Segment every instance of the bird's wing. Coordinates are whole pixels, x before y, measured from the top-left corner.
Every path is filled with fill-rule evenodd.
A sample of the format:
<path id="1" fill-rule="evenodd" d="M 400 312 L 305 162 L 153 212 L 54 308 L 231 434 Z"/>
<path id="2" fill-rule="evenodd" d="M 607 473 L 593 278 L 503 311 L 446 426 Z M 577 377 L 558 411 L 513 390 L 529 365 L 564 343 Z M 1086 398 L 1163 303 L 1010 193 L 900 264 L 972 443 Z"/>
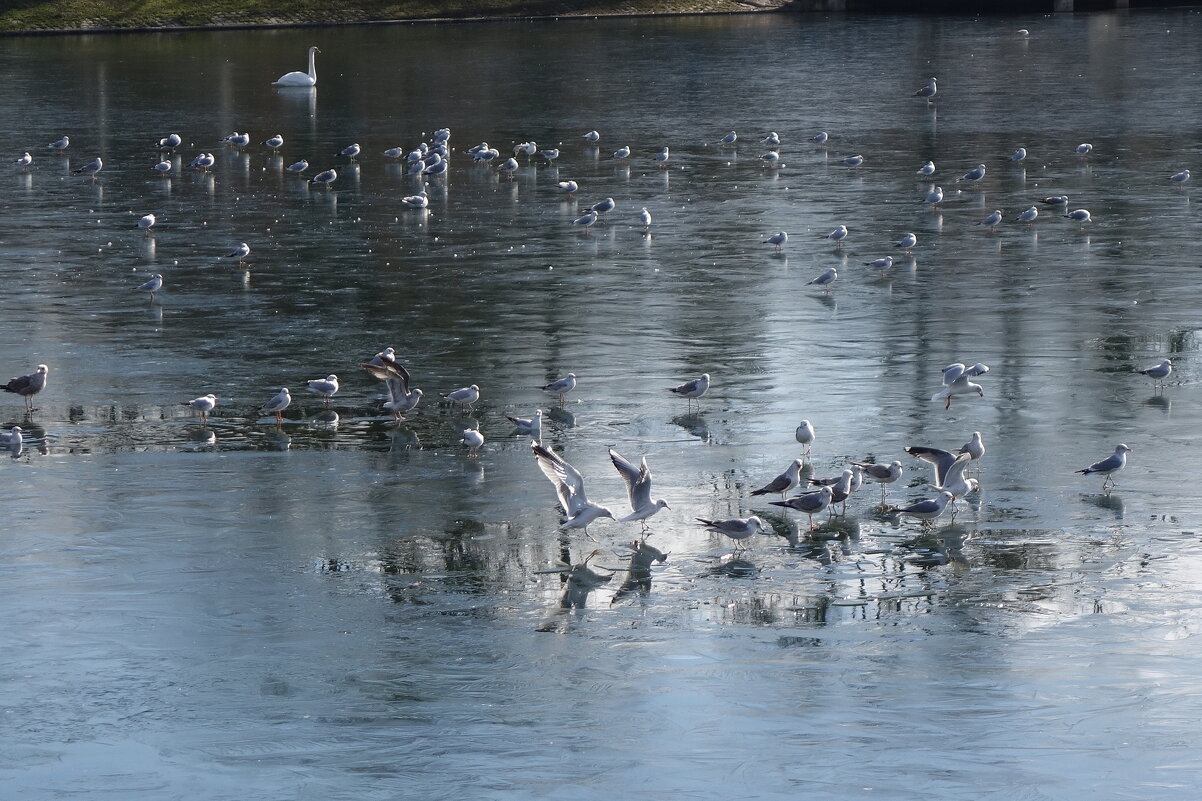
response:
<path id="1" fill-rule="evenodd" d="M 379 365 L 370 362 L 360 363 L 360 367 L 376 378 L 383 381 L 400 380 L 407 394 L 410 375 L 405 367 L 398 362 L 381 357 Z"/>
<path id="2" fill-rule="evenodd" d="M 640 507 L 638 496 L 641 491 L 640 483 L 646 474 L 646 467 L 645 458 L 642 471 L 611 448 L 609 452 L 612 463 L 622 477 L 627 488 L 628 495 L 632 509 L 638 511 Z M 646 487 L 649 501 L 649 480 Z"/>
<path id="3" fill-rule="evenodd" d="M 1096 472 L 1111 471 L 1115 470 L 1122 465 L 1122 459 L 1119 455 L 1115 454 L 1107 458 L 1091 465 L 1086 469 L 1090 472 Z"/>
<path id="4" fill-rule="evenodd" d="M 700 383 L 700 378 L 683 383 L 674 388 L 669 390 L 678 394 L 684 394 L 696 391 L 699 387 Z"/>
<path id="5" fill-rule="evenodd" d="M 962 363 L 955 363 L 943 368 L 942 372 L 944 385 L 950 385 L 962 376 L 968 368 Z"/>
<path id="6" fill-rule="evenodd" d="M 962 482 L 964 471 L 971 461 L 971 455 L 967 453 L 961 453 L 955 457 L 951 463 L 944 469 L 942 479 L 938 478 L 937 472 L 937 486 L 942 487 L 946 486 L 950 483 Z"/>
<path id="7" fill-rule="evenodd" d="M 989 372 L 990 368 L 983 363 L 978 362 L 965 370 L 964 374 L 971 377 L 982 375 Z"/>
<path id="8" fill-rule="evenodd" d="M 956 455 L 941 449 L 924 446 L 909 446 L 904 449 L 913 456 L 934 465 L 936 473 L 936 486 L 943 486 L 949 470 L 956 460 Z"/>
<path id="9" fill-rule="evenodd" d="M 588 504 L 585 494 L 582 475 L 556 453 L 538 443 L 532 441 L 532 449 L 536 456 L 540 469 L 555 486 L 561 505 L 567 515 L 571 517 Z"/>

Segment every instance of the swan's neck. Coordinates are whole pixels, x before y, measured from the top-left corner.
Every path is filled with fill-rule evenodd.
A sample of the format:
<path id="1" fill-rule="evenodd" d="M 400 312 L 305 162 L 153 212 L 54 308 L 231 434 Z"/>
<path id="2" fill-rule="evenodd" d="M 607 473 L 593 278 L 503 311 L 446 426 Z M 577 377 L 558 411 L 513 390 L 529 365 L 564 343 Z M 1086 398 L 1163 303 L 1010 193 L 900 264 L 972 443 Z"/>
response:
<path id="1" fill-rule="evenodd" d="M 308 73 L 311 80 L 315 83 L 316 79 L 315 60 L 316 51 L 310 48 L 309 55 L 309 64 Z"/>

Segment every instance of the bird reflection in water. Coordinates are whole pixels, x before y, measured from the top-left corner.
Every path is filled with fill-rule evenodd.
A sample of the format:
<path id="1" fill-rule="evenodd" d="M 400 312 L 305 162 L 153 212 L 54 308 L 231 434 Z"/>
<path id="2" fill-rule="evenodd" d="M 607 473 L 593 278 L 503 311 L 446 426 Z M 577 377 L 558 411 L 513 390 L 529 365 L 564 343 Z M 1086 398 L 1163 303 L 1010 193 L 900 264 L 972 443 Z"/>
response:
<path id="1" fill-rule="evenodd" d="M 759 574 L 761 568 L 746 558 L 745 551 L 736 551 L 720 557 L 719 561 L 702 574 L 708 577 L 751 578 Z"/>
<path id="2" fill-rule="evenodd" d="M 611 600 L 611 604 L 616 603 L 632 595 L 637 594 L 644 597 L 649 595 L 651 588 L 651 569 L 654 562 L 665 563 L 667 559 L 668 554 L 641 540 L 631 542 L 632 552 L 628 568 L 627 576 Z"/>
<path id="3" fill-rule="evenodd" d="M 1100 509 L 1112 512 L 1116 520 L 1120 520 L 1124 519 L 1125 505 L 1122 497 L 1109 493 L 1100 493 L 1102 494 L 1085 495 L 1081 496 L 1083 501 Z"/>
<path id="4" fill-rule="evenodd" d="M 713 435 L 706 422 L 700 413 L 695 412 L 674 417 L 670 420 L 673 424 L 681 428 L 690 435 L 697 438 L 703 442 L 709 444 L 713 443 Z"/>
<path id="5" fill-rule="evenodd" d="M 585 608 L 589 593 L 612 580 L 613 573 L 602 574 L 590 568 L 587 563 L 600 552 L 594 549 L 582 562 L 551 571 L 537 571 L 541 572 L 557 572 L 566 575 L 564 589 L 554 608 L 535 630 L 542 632 L 565 632 L 567 627 L 567 620 L 563 617 L 573 610 Z"/>
<path id="6" fill-rule="evenodd" d="M 962 566 L 968 566 L 968 561 L 963 551 L 964 544 L 970 533 L 963 525 L 950 524 L 938 530 L 926 532 L 901 544 L 909 553 L 903 558 L 903 562 L 921 567 L 932 567 L 950 564 Z"/>

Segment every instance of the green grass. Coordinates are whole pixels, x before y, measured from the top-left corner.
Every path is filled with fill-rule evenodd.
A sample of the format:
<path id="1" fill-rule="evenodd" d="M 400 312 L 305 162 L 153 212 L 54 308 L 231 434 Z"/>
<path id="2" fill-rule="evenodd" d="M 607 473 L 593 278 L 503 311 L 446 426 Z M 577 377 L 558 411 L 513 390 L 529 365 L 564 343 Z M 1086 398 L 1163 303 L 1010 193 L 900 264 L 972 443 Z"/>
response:
<path id="1" fill-rule="evenodd" d="M 728 13 L 772 9 L 784 6 L 788 0 L 440 0 L 410 0 L 406 2 L 322 0 L 294 0 L 285 4 L 275 0 L 208 0 L 202 3 L 191 0 L 144 0 L 123 2 L 116 0 L 16 0 L 0 5 L 0 32 L 178 27 L 346 23 L 393 20 L 458 19 L 486 17 L 535 17 L 694 13 Z"/>

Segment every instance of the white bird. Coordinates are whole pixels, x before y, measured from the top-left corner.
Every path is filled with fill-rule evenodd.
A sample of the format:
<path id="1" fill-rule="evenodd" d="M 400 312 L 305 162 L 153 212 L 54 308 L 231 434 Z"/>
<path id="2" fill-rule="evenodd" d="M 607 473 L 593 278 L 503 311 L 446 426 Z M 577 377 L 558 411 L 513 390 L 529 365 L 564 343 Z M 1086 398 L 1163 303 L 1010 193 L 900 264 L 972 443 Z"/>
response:
<path id="1" fill-rule="evenodd" d="M 964 477 L 965 470 L 973 459 L 971 454 L 962 452 L 954 453 L 936 448 L 924 446 L 909 446 L 904 449 L 913 456 L 934 466 L 936 475 L 935 489 L 950 491 L 955 499 L 979 489 L 979 483 L 974 479 Z"/>
<path id="2" fill-rule="evenodd" d="M 1076 209 L 1062 216 L 1069 219 L 1080 222 L 1091 222 L 1092 220 L 1090 213 L 1087 209 Z"/>
<path id="3" fill-rule="evenodd" d="M 590 210 L 600 215 L 606 214 L 616 208 L 616 204 L 612 197 L 608 197 L 603 200 L 591 205 Z"/>
<path id="4" fill-rule="evenodd" d="M 152 213 L 148 213 L 140 218 L 137 224 L 139 229 L 149 233 L 157 221 L 156 216 Z"/>
<path id="5" fill-rule="evenodd" d="M 599 131 L 592 130 L 582 135 L 582 138 L 586 141 L 591 143 L 599 141 L 600 137 Z"/>
<path id="6" fill-rule="evenodd" d="M 865 265 L 877 269 L 888 269 L 893 266 L 894 258 L 891 256 L 886 256 L 864 263 Z"/>
<path id="7" fill-rule="evenodd" d="M 926 84 L 915 92 L 913 96 L 924 98 L 929 104 L 937 92 L 936 78 L 930 77 Z"/>
<path id="8" fill-rule="evenodd" d="M 670 152 L 669 147 L 665 146 L 653 157 L 654 162 L 662 169 L 666 169 L 670 156 Z"/>
<path id="9" fill-rule="evenodd" d="M 535 441 L 541 441 L 542 423 L 543 413 L 539 408 L 531 418 L 520 418 L 506 415 L 506 417 L 520 433 L 529 435 Z"/>
<path id="10" fill-rule="evenodd" d="M 775 151 L 769 151 L 759 156 L 759 160 L 767 167 L 777 167 L 781 158 L 779 152 Z"/>
<path id="11" fill-rule="evenodd" d="M 838 279 L 838 274 L 836 268 L 830 267 L 820 275 L 806 283 L 808 285 L 828 286 Z"/>
<path id="12" fill-rule="evenodd" d="M 652 222 L 652 215 L 646 207 L 642 207 L 639 217 L 641 226 L 645 229 L 650 229 Z"/>
<path id="13" fill-rule="evenodd" d="M 1189 168 L 1170 176 L 1170 180 L 1177 183 L 1183 183 L 1190 180 L 1191 176 Z"/>
<path id="14" fill-rule="evenodd" d="M 566 394 L 573 390 L 577 384 L 577 376 L 573 373 L 569 372 L 566 376 L 555 380 L 541 387 L 543 391 L 557 395 L 561 404 L 565 402 L 566 398 Z"/>
<path id="15" fill-rule="evenodd" d="M 167 160 L 163 160 L 154 165 L 153 169 L 163 174 L 169 173 L 173 170 L 173 166 L 171 162 Z"/>
<path id="16" fill-rule="evenodd" d="M 443 393 L 442 397 L 450 402 L 464 405 L 470 408 L 480 398 L 480 390 L 478 386 L 474 384 L 467 387 L 460 388 L 448 393 Z"/>
<path id="17" fill-rule="evenodd" d="M 616 521 L 625 522 L 640 521 L 644 530 L 648 527 L 646 520 L 662 509 L 671 509 L 665 499 L 651 500 L 651 486 L 652 476 L 644 456 L 640 467 L 636 467 L 611 448 L 608 452 L 614 466 L 622 477 L 626 485 L 632 513 Z"/>
<path id="18" fill-rule="evenodd" d="M 1075 148 L 1075 152 L 1080 155 L 1085 155 L 1090 153 L 1093 149 L 1093 145 L 1090 143 L 1081 143 Z"/>
<path id="19" fill-rule="evenodd" d="M 904 471 L 900 461 L 895 460 L 888 464 L 880 463 L 851 463 L 862 469 L 864 478 L 873 480 L 881 485 L 882 491 L 882 504 L 887 492 L 887 485 L 899 481 Z"/>
<path id="20" fill-rule="evenodd" d="M 572 224 L 578 226 L 582 226 L 587 234 L 589 228 L 596 223 L 599 214 L 591 209 L 571 222 Z"/>
<path id="21" fill-rule="evenodd" d="M 863 163 L 864 159 L 862 155 L 859 154 L 841 159 L 840 163 L 848 166 L 857 167 Z"/>
<path id="22" fill-rule="evenodd" d="M 394 147 L 381 152 L 386 158 L 397 159 L 404 157 L 407 153 L 406 149 L 401 147 Z M 412 159 L 417 161 L 421 157 L 419 151 L 412 151 L 419 153 L 418 159 Z"/>
<path id="23" fill-rule="evenodd" d="M 283 75 L 272 84 L 276 86 L 299 87 L 310 87 L 315 86 L 317 79 L 315 64 L 315 55 L 321 52 L 315 45 L 308 49 L 308 72 L 293 71 Z"/>
<path id="24" fill-rule="evenodd" d="M 25 152 L 22 156 L 14 160 L 13 164 L 22 169 L 26 169 L 32 162 L 32 157 L 29 152 Z"/>
<path id="25" fill-rule="evenodd" d="M 1015 219 L 1016 222 L 1031 223 L 1037 219 L 1039 213 L 1038 208 L 1032 205 L 1027 209 L 1019 214 Z"/>
<path id="26" fill-rule="evenodd" d="M 627 146 L 623 146 L 617 150 L 612 154 L 612 158 L 616 160 L 628 159 L 632 150 Z"/>
<path id="27" fill-rule="evenodd" d="M 447 172 L 450 163 L 444 159 L 440 159 L 438 162 L 429 164 L 422 169 L 422 174 L 431 176 L 443 174 Z"/>
<path id="28" fill-rule="evenodd" d="M 975 394 L 984 398 L 983 388 L 969 379 L 976 376 L 983 375 L 989 371 L 989 367 L 982 363 L 976 363 L 970 367 L 960 363 L 954 363 L 942 369 L 942 389 L 931 397 L 932 401 L 945 400 L 945 409 L 949 409 L 954 396 Z"/>
<path id="29" fill-rule="evenodd" d="M 265 146 L 273 150 L 277 150 L 284 145 L 284 138 L 279 133 L 261 143 Z"/>
<path id="30" fill-rule="evenodd" d="M 960 448 L 958 453 L 968 453 L 973 461 L 978 461 L 982 458 L 986 451 L 981 432 L 977 431 L 972 434 L 971 439 Z"/>
<path id="31" fill-rule="evenodd" d="M 214 165 L 216 159 L 212 153 L 207 153 L 203 152 L 196 155 L 188 166 L 200 170 L 207 170 Z"/>
<path id="32" fill-rule="evenodd" d="M 223 138 L 223 142 L 232 145 L 237 148 L 246 147 L 250 142 L 250 137 L 249 133 L 240 133 L 236 131 Z"/>
<path id="33" fill-rule="evenodd" d="M 91 161 L 72 171 L 76 174 L 86 174 L 94 178 L 97 173 L 103 169 L 103 160 L 98 157 Z"/>
<path id="34" fill-rule="evenodd" d="M 239 264 L 243 264 L 250 252 L 250 248 L 248 244 L 244 242 L 239 245 L 231 252 L 226 255 L 225 258 L 236 258 L 238 263 Z"/>
<path id="35" fill-rule="evenodd" d="M 927 176 L 933 174 L 936 168 L 933 161 L 929 160 L 916 171 L 917 174 Z"/>
<path id="36" fill-rule="evenodd" d="M 764 486 L 751 492 L 751 496 L 776 493 L 781 493 L 782 497 L 790 490 L 799 485 L 800 474 L 803 464 L 802 459 L 795 459 L 783 473 Z"/>
<path id="37" fill-rule="evenodd" d="M 783 231 L 771 235 L 766 239 L 762 241 L 762 243 L 774 245 L 777 252 L 779 252 L 783 249 L 783 245 L 788 241 L 788 234 Z"/>
<path id="38" fill-rule="evenodd" d="M 572 180 L 563 181 L 557 182 L 558 189 L 563 193 L 569 195 L 574 194 L 579 188 L 578 182 Z"/>
<path id="39" fill-rule="evenodd" d="M 24 398 L 26 405 L 27 412 L 33 412 L 32 397 L 44 389 L 47 383 L 48 375 L 48 367 L 44 364 L 38 364 L 34 373 L 10 379 L 6 384 L 0 386 L 0 390 L 16 394 Z"/>
<path id="40" fill-rule="evenodd" d="M 978 165 L 961 176 L 957 181 L 978 181 L 982 179 L 986 173 L 986 164 L 978 164 Z"/>
<path id="41" fill-rule="evenodd" d="M 757 533 L 771 531 L 770 527 L 759 517 L 754 515 L 747 518 L 734 518 L 722 520 L 710 520 L 702 518 L 694 518 L 708 529 L 722 534 L 736 541 L 736 548 L 741 548 L 741 541 L 750 538 Z"/>
<path id="42" fill-rule="evenodd" d="M 767 136 L 762 139 L 761 142 L 774 147 L 781 145 L 781 138 L 777 132 L 770 132 Z"/>
<path id="43" fill-rule="evenodd" d="M 1013 162 L 1019 162 L 1025 160 L 1028 154 L 1026 149 L 1022 147 L 1018 147 L 1009 157 L 1009 160 Z"/>
<path id="44" fill-rule="evenodd" d="M 842 224 L 838 226 L 824 237 L 836 243 L 842 243 L 842 241 L 848 237 L 849 233 L 848 228 Z"/>
<path id="45" fill-rule="evenodd" d="M 809 518 L 809 525 L 810 531 L 814 531 L 813 515 L 818 513 L 828 508 L 834 497 L 834 489 L 830 486 L 822 486 L 818 491 L 805 493 L 780 501 L 771 501 L 770 504 L 787 508 L 807 514 Z"/>
<path id="46" fill-rule="evenodd" d="M 944 198 L 944 192 L 940 186 L 935 186 L 931 191 L 927 193 L 923 200 L 924 203 L 928 203 L 934 205 L 940 204 Z"/>
<path id="47" fill-rule="evenodd" d="M 287 167 L 286 170 L 292 173 L 299 175 L 308 169 L 310 165 L 308 161 L 304 159 L 300 159 L 299 161 L 295 162 Z"/>
<path id="48" fill-rule="evenodd" d="M 409 389 L 410 375 L 405 367 L 395 360 L 395 350 L 390 347 L 376 354 L 370 361 L 358 365 L 374 377 L 384 382 L 389 394 L 389 399 L 382 406 L 391 411 L 399 422 L 403 418 L 404 413 L 416 407 L 424 392 L 419 388 Z"/>
<path id="49" fill-rule="evenodd" d="M 361 152 L 361 148 L 358 143 L 354 143 L 340 150 L 339 155 L 344 156 L 353 161 Z"/>
<path id="50" fill-rule="evenodd" d="M 337 393 L 340 387 L 338 378 L 335 374 L 331 374 L 323 379 L 315 379 L 306 381 L 306 386 L 310 391 L 323 397 L 325 404 L 328 405 L 333 395 Z"/>
<path id="51" fill-rule="evenodd" d="M 1001 210 L 995 210 L 985 218 L 977 222 L 976 225 L 984 225 L 992 229 L 1002 221 L 1003 214 Z"/>
<path id="52" fill-rule="evenodd" d="M 320 184 L 328 189 L 332 184 L 338 178 L 338 174 L 336 170 L 331 168 L 320 172 L 311 179 L 309 183 Z"/>
<path id="53" fill-rule="evenodd" d="M 469 428 L 462 431 L 462 436 L 460 443 L 468 447 L 468 458 L 476 458 L 479 454 L 479 449 L 484 443 L 484 437 L 477 429 Z"/>
<path id="54" fill-rule="evenodd" d="M 809 458 L 812 445 L 815 439 L 815 430 L 812 424 L 809 420 L 802 420 L 795 430 L 795 438 L 798 443 L 804 446 L 803 458 Z"/>
<path id="55" fill-rule="evenodd" d="M 616 519 L 608 508 L 588 501 L 585 491 L 583 476 L 577 470 L 551 449 L 543 446 L 539 442 L 531 441 L 531 447 L 540 469 L 555 487 L 558 500 L 568 518 L 560 526 L 561 530 L 573 528 L 587 529 L 588 524 L 599 518 Z"/>
<path id="56" fill-rule="evenodd" d="M 10 428 L 9 432 L 0 432 L 0 444 L 8 448 L 14 452 L 19 453 L 23 446 L 23 429 L 19 426 L 15 425 Z"/>
<path id="57" fill-rule="evenodd" d="M 710 374 L 704 373 L 698 378 L 682 383 L 675 387 L 668 388 L 668 390 L 680 397 L 685 397 L 691 403 L 692 399 L 696 399 L 702 396 L 708 391 L 711 381 Z"/>
<path id="58" fill-rule="evenodd" d="M 508 173 L 512 176 L 512 173 L 518 170 L 520 165 L 515 158 L 510 157 L 496 167 L 497 171 Z"/>
<path id="59" fill-rule="evenodd" d="M 182 403 L 181 405 L 190 407 L 200 412 L 202 423 L 207 422 L 208 413 L 214 409 L 218 401 L 218 397 L 210 393 L 187 402 Z"/>
<path id="60" fill-rule="evenodd" d="M 260 409 L 260 413 L 273 413 L 278 423 L 283 421 L 283 417 L 282 412 L 291 404 L 291 396 L 288 388 L 284 387 Z"/>
<path id="61" fill-rule="evenodd" d="M 424 209 L 428 207 L 429 203 L 429 199 L 427 194 L 424 190 L 415 195 L 403 197 L 400 201 L 407 207 L 419 209 Z"/>
<path id="62" fill-rule="evenodd" d="M 547 162 L 554 162 L 559 158 L 560 152 L 558 148 L 549 148 L 541 151 L 540 154 Z"/>
<path id="63" fill-rule="evenodd" d="M 811 141 L 821 145 L 822 144 L 826 144 L 829 140 L 830 136 L 828 132 L 822 131 L 812 137 L 811 136 Z"/>
<path id="64" fill-rule="evenodd" d="M 64 135 L 59 139 L 48 144 L 47 147 L 61 152 L 69 148 L 70 144 L 69 136 Z"/>
<path id="65" fill-rule="evenodd" d="M 727 145 L 732 145 L 736 143 L 738 138 L 737 133 L 732 130 L 722 137 L 719 141 L 720 144 Z"/>
<path id="66" fill-rule="evenodd" d="M 1052 196 L 1047 196 L 1040 199 L 1040 202 L 1047 205 L 1056 206 L 1067 206 L 1069 202 L 1069 197 L 1066 195 L 1056 195 Z"/>
<path id="67" fill-rule="evenodd" d="M 1114 485 L 1113 474 L 1123 469 L 1126 464 L 1127 453 L 1131 451 L 1130 447 L 1125 444 L 1119 444 L 1112 455 L 1087 467 L 1076 472 L 1086 475 L 1097 473 L 1104 475 L 1103 491 Z"/>
<path id="68" fill-rule="evenodd" d="M 528 141 L 519 144 L 514 147 L 514 155 L 520 155 L 533 156 L 538 150 L 537 144 L 532 141 Z"/>
<path id="69" fill-rule="evenodd" d="M 1138 372 L 1153 379 L 1157 385 L 1161 385 L 1168 378 L 1172 371 L 1172 364 L 1169 359 L 1165 359 L 1158 365 L 1137 371 Z"/>
<path id="70" fill-rule="evenodd" d="M 916 518 L 925 523 L 929 523 L 943 514 L 949 502 L 953 500 L 952 492 L 942 490 L 939 495 L 932 499 L 923 500 L 906 507 L 895 508 L 894 512 Z"/>
<path id="71" fill-rule="evenodd" d="M 154 274 L 150 279 L 137 287 L 137 291 L 143 291 L 149 293 L 149 297 L 153 302 L 156 292 L 163 286 L 163 278 L 161 274 Z"/>
<path id="72" fill-rule="evenodd" d="M 911 232 L 904 233 L 900 240 L 894 244 L 896 247 L 909 253 L 917 244 L 917 239 L 915 234 Z"/>
<path id="73" fill-rule="evenodd" d="M 177 134 L 173 133 L 159 140 L 158 145 L 159 149 L 164 150 L 172 150 L 179 146 L 182 142 L 182 138 Z"/>

